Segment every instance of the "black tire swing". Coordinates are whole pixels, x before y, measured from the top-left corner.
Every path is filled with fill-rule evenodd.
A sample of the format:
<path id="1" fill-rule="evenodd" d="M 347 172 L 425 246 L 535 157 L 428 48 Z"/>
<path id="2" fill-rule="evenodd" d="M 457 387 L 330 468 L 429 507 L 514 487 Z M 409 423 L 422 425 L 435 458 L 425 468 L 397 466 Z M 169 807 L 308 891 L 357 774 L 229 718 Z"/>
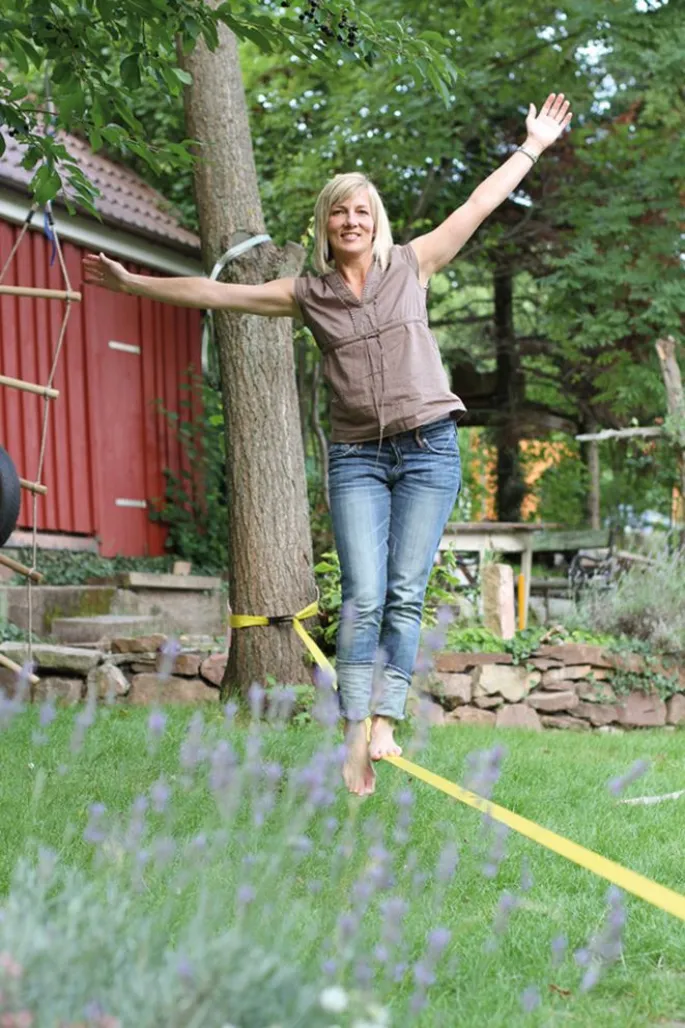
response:
<path id="1" fill-rule="evenodd" d="M 20 480 L 9 454 L 0 445 L 0 547 L 4 546 L 14 530 L 19 516 L 21 493 Z"/>

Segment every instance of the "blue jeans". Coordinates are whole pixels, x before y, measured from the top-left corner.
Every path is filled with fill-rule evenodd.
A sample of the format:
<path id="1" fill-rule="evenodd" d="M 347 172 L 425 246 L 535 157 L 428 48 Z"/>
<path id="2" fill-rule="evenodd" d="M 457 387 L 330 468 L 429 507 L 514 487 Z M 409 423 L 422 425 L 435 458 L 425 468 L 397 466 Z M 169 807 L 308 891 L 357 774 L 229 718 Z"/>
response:
<path id="1" fill-rule="evenodd" d="M 401 720 L 417 655 L 425 591 L 439 542 L 459 492 L 461 477 L 456 423 L 450 418 L 382 440 L 355 444 L 331 443 L 329 454 L 329 487 L 334 534 L 341 567 L 343 606 L 352 611 L 349 625 L 343 623 L 338 638 L 336 669 L 342 716 L 351 721 L 362 720 L 373 713 Z"/>

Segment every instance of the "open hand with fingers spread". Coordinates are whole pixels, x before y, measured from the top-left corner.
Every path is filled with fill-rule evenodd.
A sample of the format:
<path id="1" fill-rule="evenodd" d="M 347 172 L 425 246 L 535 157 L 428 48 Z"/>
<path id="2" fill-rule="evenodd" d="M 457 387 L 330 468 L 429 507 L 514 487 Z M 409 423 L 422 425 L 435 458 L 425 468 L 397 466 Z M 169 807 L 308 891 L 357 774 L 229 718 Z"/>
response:
<path id="1" fill-rule="evenodd" d="M 108 258 L 101 252 L 99 255 L 87 254 L 83 260 L 84 278 L 85 282 L 101 286 L 117 292 L 127 292 L 127 281 L 129 274 L 122 264 Z"/>
<path id="2" fill-rule="evenodd" d="M 530 104 L 526 122 L 527 136 L 526 145 L 534 144 L 537 150 L 542 151 L 556 141 L 566 127 L 570 124 L 572 116 L 570 109 L 570 103 L 565 98 L 563 93 L 557 94 L 551 93 L 545 101 L 539 114 L 536 113 L 536 108 L 534 104 Z"/>

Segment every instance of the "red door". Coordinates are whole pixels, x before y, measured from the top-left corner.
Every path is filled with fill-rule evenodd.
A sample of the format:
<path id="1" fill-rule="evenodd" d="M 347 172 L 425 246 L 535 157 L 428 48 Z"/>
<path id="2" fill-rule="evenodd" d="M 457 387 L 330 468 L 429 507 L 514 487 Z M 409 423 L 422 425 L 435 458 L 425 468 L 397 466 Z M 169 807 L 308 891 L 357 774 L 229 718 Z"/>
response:
<path id="1" fill-rule="evenodd" d="M 144 402 L 142 341 L 140 327 L 140 306 L 137 298 L 100 290 L 90 290 L 87 299 L 88 346 L 90 351 L 89 372 L 90 407 L 96 445 L 93 452 L 94 476 L 98 486 L 98 531 L 101 555 L 107 557 L 119 555 L 138 556 L 148 553 L 148 507 L 146 491 L 145 444 L 145 409 Z"/>

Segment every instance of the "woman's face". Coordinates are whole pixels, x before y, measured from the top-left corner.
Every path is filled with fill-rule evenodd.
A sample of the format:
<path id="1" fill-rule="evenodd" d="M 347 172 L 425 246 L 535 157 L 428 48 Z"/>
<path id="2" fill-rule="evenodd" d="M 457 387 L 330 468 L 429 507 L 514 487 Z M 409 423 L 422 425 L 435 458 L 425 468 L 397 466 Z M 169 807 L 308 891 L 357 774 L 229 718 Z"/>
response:
<path id="1" fill-rule="evenodd" d="M 335 259 L 340 258 L 359 257 L 371 251 L 373 247 L 374 227 L 368 190 L 361 188 L 345 200 L 339 202 L 332 207 L 329 214 L 327 227 L 328 239 Z"/>

